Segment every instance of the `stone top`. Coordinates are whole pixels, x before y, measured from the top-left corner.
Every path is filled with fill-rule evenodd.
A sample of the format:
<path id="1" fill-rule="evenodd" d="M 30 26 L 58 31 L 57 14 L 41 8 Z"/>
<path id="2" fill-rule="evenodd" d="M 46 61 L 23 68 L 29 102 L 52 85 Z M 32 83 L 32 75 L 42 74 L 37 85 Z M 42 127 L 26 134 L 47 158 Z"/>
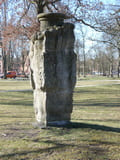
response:
<path id="1" fill-rule="evenodd" d="M 67 19 L 68 18 L 65 14 L 61 13 L 42 13 L 38 15 L 37 18 L 39 19 L 40 23 L 40 31 L 44 31 L 45 30 L 49 27 L 54 26 L 62 26 L 64 23 L 64 19 Z"/>
<path id="2" fill-rule="evenodd" d="M 43 21 L 56 20 L 56 19 L 59 20 L 61 19 L 62 20 L 69 18 L 64 14 L 62 13 L 40 13 L 42 14 L 38 14 L 37 19 L 38 17 L 39 21 Z"/>

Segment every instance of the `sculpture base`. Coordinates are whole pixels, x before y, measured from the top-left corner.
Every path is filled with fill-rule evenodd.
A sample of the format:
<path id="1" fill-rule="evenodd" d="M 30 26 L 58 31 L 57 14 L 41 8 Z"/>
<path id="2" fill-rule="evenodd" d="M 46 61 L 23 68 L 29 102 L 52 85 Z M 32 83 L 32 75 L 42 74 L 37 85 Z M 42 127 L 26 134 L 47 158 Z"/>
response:
<path id="1" fill-rule="evenodd" d="M 46 129 L 47 127 L 45 124 L 37 122 L 32 123 L 32 125 L 34 126 L 32 127 L 42 129 Z"/>
<path id="2" fill-rule="evenodd" d="M 48 122 L 48 126 L 61 127 L 62 127 L 66 126 L 70 124 L 70 121 L 51 121 L 53 122 Z"/>
<path id="3" fill-rule="evenodd" d="M 36 128 L 42 129 L 46 129 L 50 127 L 64 127 L 71 124 L 71 122 L 69 121 L 51 121 L 53 122 L 48 122 L 46 126 L 45 124 L 36 122 L 32 123 L 33 127 Z"/>

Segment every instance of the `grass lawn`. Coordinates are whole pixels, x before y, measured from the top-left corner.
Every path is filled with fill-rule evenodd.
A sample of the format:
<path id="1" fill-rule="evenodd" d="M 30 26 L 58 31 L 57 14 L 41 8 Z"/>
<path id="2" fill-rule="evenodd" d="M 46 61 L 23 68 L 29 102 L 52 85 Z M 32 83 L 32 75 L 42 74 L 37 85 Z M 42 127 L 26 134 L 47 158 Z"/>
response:
<path id="1" fill-rule="evenodd" d="M 83 78 L 85 77 L 80 77 L 76 84 L 78 86 L 93 85 L 107 85 L 116 84 L 120 84 L 120 78 L 115 78 L 117 77 L 111 78 L 112 77 L 108 78 L 110 77 L 98 76 L 86 76 L 88 77 Z"/>
<path id="2" fill-rule="evenodd" d="M 106 84 L 102 86 L 86 87 L 82 87 L 75 88 L 73 99 L 74 108 L 72 115 L 72 124 L 67 127 L 60 128 L 54 127 L 49 127 L 51 128 L 41 130 L 36 128 L 33 128 L 32 123 L 35 119 L 34 116 L 32 91 L 20 92 L 0 92 L 0 160 L 120 160 L 120 84 L 113 85 L 111 81 L 111 85 Z M 27 81 L 19 81 L 19 83 L 16 81 L 0 81 L 0 90 L 8 90 L 9 87 L 14 86 L 12 89 L 16 87 L 21 90 L 21 86 L 25 86 L 22 89 L 30 89 L 29 82 Z M 89 80 L 82 80 L 82 84 L 84 85 L 87 83 L 91 84 L 94 82 Z M 80 81 L 77 83 L 81 84 Z"/>
<path id="3" fill-rule="evenodd" d="M 20 90 L 31 89 L 30 81 L 28 80 L 16 80 L 10 79 L 6 80 L 0 79 L 0 91 L 3 90 Z"/>

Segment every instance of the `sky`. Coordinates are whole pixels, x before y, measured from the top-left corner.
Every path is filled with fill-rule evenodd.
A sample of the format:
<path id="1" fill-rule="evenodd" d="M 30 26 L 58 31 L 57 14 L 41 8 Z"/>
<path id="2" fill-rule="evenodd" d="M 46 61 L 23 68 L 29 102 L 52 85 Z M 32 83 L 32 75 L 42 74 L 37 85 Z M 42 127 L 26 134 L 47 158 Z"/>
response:
<path id="1" fill-rule="evenodd" d="M 115 4 L 120 5 L 120 0 L 100 0 L 106 4 L 107 4 L 117 5 Z"/>
<path id="2" fill-rule="evenodd" d="M 96 44 L 96 42 L 89 40 L 91 38 L 96 39 L 100 39 L 100 38 L 102 34 L 101 32 L 97 32 L 93 29 L 89 27 L 85 27 L 85 30 L 88 30 L 86 31 L 87 33 L 86 38 L 86 42 L 85 42 L 87 47 L 86 48 L 86 53 L 89 49 L 89 48 Z M 120 0 L 101 0 L 106 6 L 107 8 L 109 5 L 119 5 L 119 9 L 120 7 Z M 75 27 L 75 35 L 76 39 L 79 39 L 81 37 L 80 32 L 79 26 L 77 24 Z M 111 6 L 113 7 L 115 6 Z"/>

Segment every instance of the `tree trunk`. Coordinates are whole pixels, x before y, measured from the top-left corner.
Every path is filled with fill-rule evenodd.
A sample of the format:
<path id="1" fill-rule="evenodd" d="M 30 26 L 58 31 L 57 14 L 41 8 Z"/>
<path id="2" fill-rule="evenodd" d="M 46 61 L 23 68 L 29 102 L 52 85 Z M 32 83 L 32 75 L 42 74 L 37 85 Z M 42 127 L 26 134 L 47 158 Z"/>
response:
<path id="1" fill-rule="evenodd" d="M 113 77 L 113 63 L 111 63 L 111 67 L 110 72 L 111 77 Z"/>
<path id="2" fill-rule="evenodd" d="M 120 76 L 120 48 L 118 48 L 119 55 L 118 60 L 118 79 Z"/>
<path id="3" fill-rule="evenodd" d="M 6 49 L 5 45 L 6 47 L 6 42 L 4 45 L 2 42 L 3 47 L 2 51 L 3 61 L 3 69 L 4 77 L 2 78 L 7 79 L 6 75 L 7 73 L 7 60 Z M 4 1 L 3 13 L 4 15 L 3 14 L 4 17 L 3 30 L 5 30 L 5 28 L 7 25 L 7 1 Z"/>
<path id="4" fill-rule="evenodd" d="M 80 76 L 80 65 L 81 67 L 80 61 L 80 57 L 81 56 L 77 55 L 77 75 L 78 79 Z"/>
<path id="5" fill-rule="evenodd" d="M 85 46 L 85 38 L 83 36 L 83 58 L 84 58 L 83 62 L 84 60 L 83 65 L 83 76 L 86 77 L 86 59 Z"/>
<path id="6" fill-rule="evenodd" d="M 83 67 L 83 74 L 85 78 L 86 76 L 86 58 L 84 53 L 84 60 L 83 64 L 84 62 Z"/>
<path id="7" fill-rule="evenodd" d="M 7 73 L 7 61 L 6 52 L 3 48 L 3 56 L 2 54 L 3 60 L 3 71 L 4 75 L 3 78 L 6 79 L 7 79 L 6 75 Z"/>
<path id="8" fill-rule="evenodd" d="M 23 52 L 22 50 L 22 74 L 25 74 L 24 68 L 25 62 L 24 50 Z"/>
<path id="9" fill-rule="evenodd" d="M 113 68 L 113 63 L 114 59 L 113 61 L 114 58 L 112 54 L 111 63 L 110 61 L 111 68 L 110 73 L 111 71 L 111 77 L 113 77 L 113 72 L 114 66 Z"/>

